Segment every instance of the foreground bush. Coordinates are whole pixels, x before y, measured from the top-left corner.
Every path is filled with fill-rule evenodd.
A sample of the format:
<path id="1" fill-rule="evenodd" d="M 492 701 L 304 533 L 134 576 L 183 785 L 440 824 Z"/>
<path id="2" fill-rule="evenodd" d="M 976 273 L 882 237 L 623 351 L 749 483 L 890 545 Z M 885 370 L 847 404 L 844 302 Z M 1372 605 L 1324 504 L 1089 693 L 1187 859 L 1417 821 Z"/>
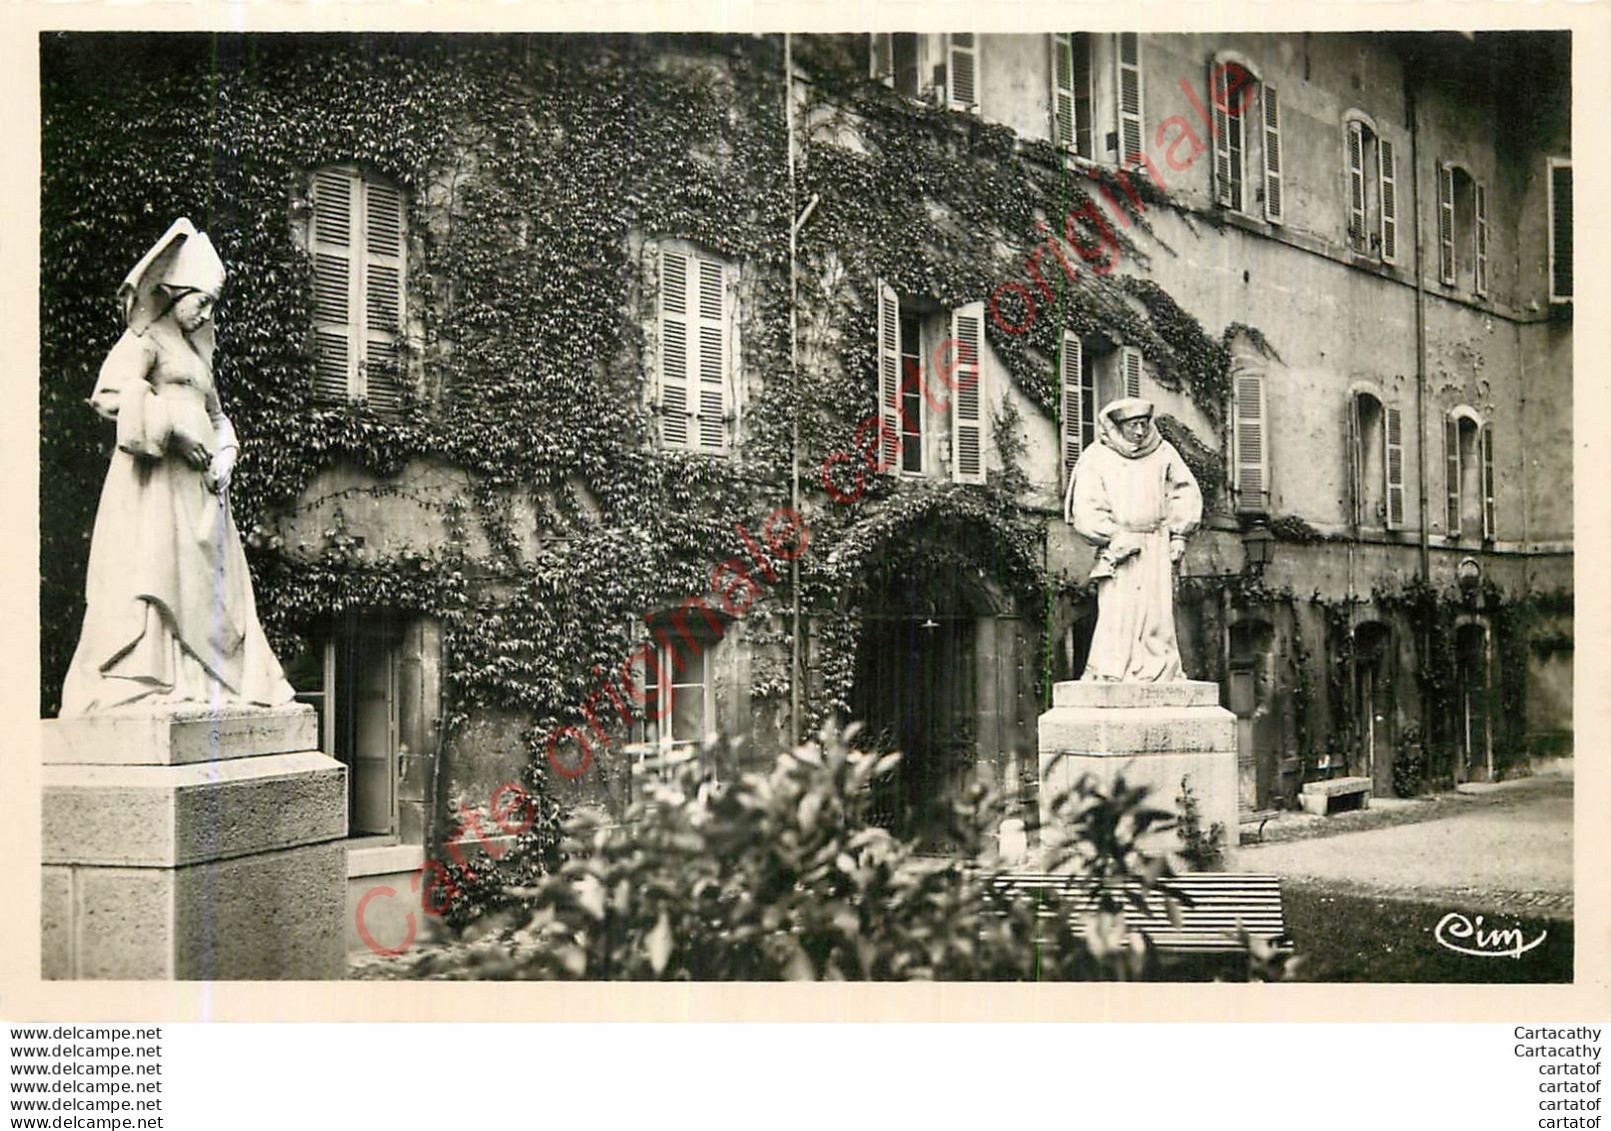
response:
<path id="1" fill-rule="evenodd" d="M 871 783 L 892 770 L 898 757 L 852 751 L 848 734 L 824 733 L 823 742 L 780 755 L 772 770 L 716 783 L 688 764 L 669 782 L 652 784 L 617 826 L 593 816 L 575 816 L 567 826 L 566 862 L 532 887 L 505 892 L 505 908 L 484 918 L 480 938 L 420 957 L 409 973 L 427 977 L 622 980 L 938 979 L 955 980 L 1121 979 L 1159 976 L 1161 967 L 1143 938 L 1125 932 L 1118 895 L 1107 895 L 1077 934 L 1053 896 L 1004 895 L 991 882 L 1003 870 L 994 841 L 1003 807 L 979 790 L 954 805 L 952 834 L 961 846 L 953 859 L 927 858 L 866 819 Z M 1167 883 L 1171 862 L 1142 850 L 1142 840 L 1171 827 L 1172 815 L 1147 804 L 1146 790 L 1119 783 L 1105 793 L 1088 780 L 1056 804 L 1066 836 L 1043 863 L 1047 871 L 1070 871 L 1151 888 Z"/>

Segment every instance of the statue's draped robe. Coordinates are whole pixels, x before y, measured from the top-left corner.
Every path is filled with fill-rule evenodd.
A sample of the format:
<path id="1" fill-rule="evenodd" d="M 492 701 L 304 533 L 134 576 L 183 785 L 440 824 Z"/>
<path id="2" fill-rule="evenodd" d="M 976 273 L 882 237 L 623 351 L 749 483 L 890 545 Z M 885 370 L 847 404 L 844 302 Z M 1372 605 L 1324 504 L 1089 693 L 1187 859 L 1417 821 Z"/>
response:
<path id="1" fill-rule="evenodd" d="M 206 488 L 202 471 L 191 466 L 174 446 L 175 435 L 189 436 L 215 451 L 217 432 L 226 427 L 207 358 L 170 318 L 162 318 L 141 334 L 127 330 L 106 358 L 90 402 L 98 412 L 117 421 L 117 442 L 97 510 L 86 580 L 86 612 L 80 641 L 63 689 L 62 716 L 121 707 L 184 703 L 281 705 L 294 695 L 260 628 L 244 552 L 226 500 Z"/>
<path id="2" fill-rule="evenodd" d="M 1107 418 L 1103 418 L 1103 442 L 1088 447 L 1076 462 L 1067 515 L 1080 536 L 1119 555 L 1133 546 L 1140 550 L 1116 564 L 1113 577 L 1098 581 L 1098 618 L 1083 679 L 1147 682 L 1185 680 L 1176 638 L 1173 614 L 1173 572 L 1169 549 L 1170 538 L 1190 536 L 1201 521 L 1202 499 L 1196 480 L 1174 447 L 1159 437 L 1154 425 L 1140 445 L 1130 446 Z"/>

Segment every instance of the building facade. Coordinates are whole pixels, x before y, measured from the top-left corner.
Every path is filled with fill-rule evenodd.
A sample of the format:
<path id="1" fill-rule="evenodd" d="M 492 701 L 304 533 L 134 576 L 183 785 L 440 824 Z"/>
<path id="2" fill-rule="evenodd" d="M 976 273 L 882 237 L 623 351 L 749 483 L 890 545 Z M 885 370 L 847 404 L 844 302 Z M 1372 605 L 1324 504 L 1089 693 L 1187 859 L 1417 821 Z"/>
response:
<path id="1" fill-rule="evenodd" d="M 1145 395 L 1204 487 L 1206 521 L 1181 564 L 1177 616 L 1189 675 L 1217 681 L 1238 721 L 1244 807 L 1277 805 L 1316 776 L 1368 775 L 1382 795 L 1517 772 L 1571 746 L 1572 457 L 1570 47 L 1566 34 L 1199 35 L 1067 33 L 756 37 L 73 37 L 44 45 L 44 371 L 65 376 L 41 408 L 47 485 L 43 606 L 48 714 L 83 568 L 74 518 L 93 510 L 97 435 L 71 408 L 117 331 L 109 300 L 123 269 L 95 248 L 141 248 L 181 210 L 213 235 L 233 273 L 220 320 L 223 394 L 246 444 L 234 501 L 249 539 L 265 619 L 295 686 L 321 712 L 323 744 L 349 767 L 354 883 L 408 873 L 452 831 L 454 806 L 484 807 L 503 781 L 539 784 L 562 802 L 621 806 L 645 774 L 714 733 L 744 736 L 758 760 L 836 717 L 862 721 L 861 742 L 905 752 L 876 802 L 898 828 L 944 846 L 944 798 L 977 778 L 1034 806 L 1036 723 L 1054 681 L 1079 677 L 1094 618 L 1090 551 L 1061 520 L 1062 494 L 1102 403 Z"/>

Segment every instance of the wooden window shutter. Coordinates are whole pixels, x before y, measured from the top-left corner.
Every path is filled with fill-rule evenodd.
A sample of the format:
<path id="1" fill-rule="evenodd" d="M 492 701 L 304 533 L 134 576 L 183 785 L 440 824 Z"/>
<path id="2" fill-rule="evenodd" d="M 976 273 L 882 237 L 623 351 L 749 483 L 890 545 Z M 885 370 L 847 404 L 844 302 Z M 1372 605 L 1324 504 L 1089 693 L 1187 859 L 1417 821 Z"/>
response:
<path id="1" fill-rule="evenodd" d="M 1447 164 L 1439 164 L 1438 169 L 1438 211 L 1439 269 L 1440 279 L 1444 284 L 1453 285 L 1455 281 L 1454 201 L 1454 188 L 1453 167 Z"/>
<path id="2" fill-rule="evenodd" d="M 1493 428 L 1491 423 L 1484 423 L 1481 428 L 1480 434 L 1483 504 L 1483 539 L 1492 541 L 1496 536 L 1496 504 L 1493 441 Z"/>
<path id="3" fill-rule="evenodd" d="M 405 241 L 404 199 L 396 186 L 366 178 L 364 182 L 364 269 L 362 290 L 364 297 L 364 345 L 362 359 L 365 376 L 364 394 L 371 408 L 384 413 L 400 409 L 403 388 L 396 368 L 403 325 Z"/>
<path id="4" fill-rule="evenodd" d="M 1083 449 L 1083 424 L 1085 413 L 1083 378 L 1083 345 L 1078 335 L 1065 329 L 1062 336 L 1062 349 L 1060 361 L 1061 403 L 1061 426 L 1065 485 Z"/>
<path id="5" fill-rule="evenodd" d="M 1572 165 L 1569 160 L 1550 159 L 1548 184 L 1550 299 L 1553 303 L 1570 301 L 1573 296 L 1573 188 Z"/>
<path id="6" fill-rule="evenodd" d="M 719 454 L 727 450 L 727 439 L 729 388 L 725 270 L 722 263 L 702 257 L 695 257 L 698 273 L 695 281 L 699 355 L 696 413 L 698 425 L 698 446 L 701 451 Z"/>
<path id="7" fill-rule="evenodd" d="M 1074 72 L 1072 55 L 1071 36 L 1066 33 L 1051 33 L 1049 37 L 1051 56 L 1050 77 L 1051 136 L 1055 144 L 1066 150 L 1073 151 L 1076 147 L 1076 126 Z"/>
<path id="8" fill-rule="evenodd" d="M 662 445 L 671 448 L 686 448 L 692 444 L 694 411 L 692 383 L 693 359 L 698 337 L 691 333 L 689 296 L 693 264 L 692 257 L 678 250 L 667 248 L 662 253 L 660 287 L 660 379 L 659 400 Z"/>
<path id="9" fill-rule="evenodd" d="M 977 107 L 977 82 L 978 56 L 975 44 L 975 35 L 967 33 L 957 33 L 947 35 L 947 68 L 948 104 L 952 109 L 969 110 Z"/>
<path id="10" fill-rule="evenodd" d="M 1392 142 L 1384 138 L 1378 138 L 1378 157 L 1381 218 L 1381 252 L 1383 261 L 1391 263 L 1396 261 L 1397 249 L 1396 153 Z"/>
<path id="11" fill-rule="evenodd" d="M 1346 162 L 1349 194 L 1348 239 L 1351 249 L 1360 252 L 1368 251 L 1368 239 L 1366 225 L 1366 202 L 1364 176 L 1364 138 L 1362 125 L 1357 122 L 1349 122 L 1346 131 Z"/>
<path id="12" fill-rule="evenodd" d="M 1264 144 L 1264 196 L 1266 221 L 1273 223 L 1282 223 L 1284 218 L 1284 190 L 1282 164 L 1279 99 L 1277 88 L 1264 83 L 1261 87 L 1263 110 Z"/>
<path id="13" fill-rule="evenodd" d="M 880 435 L 877 441 L 879 453 L 877 462 L 880 468 L 894 473 L 898 471 L 899 453 L 897 446 L 901 432 L 899 411 L 901 359 L 899 301 L 893 288 L 880 280 L 878 310 L 878 366 Z"/>
<path id="14" fill-rule="evenodd" d="M 876 34 L 869 35 L 870 69 L 870 77 L 877 80 L 892 81 L 894 69 L 893 36 L 889 34 Z"/>
<path id="15" fill-rule="evenodd" d="M 1459 419 L 1451 415 L 1445 418 L 1446 507 L 1447 535 L 1453 539 L 1461 534 L 1461 466 L 1459 446 Z"/>
<path id="16" fill-rule="evenodd" d="M 1093 106 L 1094 102 L 1093 46 L 1091 33 L 1073 33 L 1071 40 L 1074 109 L 1073 113 L 1076 148 L 1079 155 L 1091 159 L 1095 158 Z"/>
<path id="17" fill-rule="evenodd" d="M 1265 395 L 1262 371 L 1246 366 L 1236 371 L 1234 387 L 1235 467 L 1239 510 L 1263 512 L 1268 506 L 1268 468 L 1265 429 Z"/>
<path id="18" fill-rule="evenodd" d="M 1214 152 L 1214 190 L 1216 203 L 1225 207 L 1234 207 L 1234 174 L 1230 116 L 1224 107 L 1227 102 L 1224 91 L 1228 83 L 1229 74 L 1216 75 L 1220 65 L 1211 62 L 1208 91 L 1209 90 Z"/>
<path id="19" fill-rule="evenodd" d="M 1363 525 L 1365 517 L 1363 473 L 1363 432 L 1361 420 L 1361 398 L 1356 394 L 1348 398 L 1345 424 L 1348 446 L 1349 474 L 1349 523 L 1356 528 Z"/>
<path id="20" fill-rule="evenodd" d="M 1478 294 L 1485 294 L 1488 289 L 1488 222 L 1487 193 L 1485 184 L 1479 182 L 1475 186 L 1475 230 L 1474 234 L 1475 254 L 1474 291 Z"/>
<path id="21" fill-rule="evenodd" d="M 1405 476 L 1402 410 L 1396 406 L 1385 408 L 1386 456 L 1386 476 L 1388 511 L 1388 525 L 1390 529 L 1402 529 L 1405 524 Z"/>
<path id="22" fill-rule="evenodd" d="M 981 360 L 983 305 L 976 302 L 952 312 L 952 336 L 957 348 L 957 385 L 951 405 L 952 429 L 952 478 L 959 483 L 983 483 L 985 479 L 983 446 Z"/>
<path id="23" fill-rule="evenodd" d="M 1134 33 L 1117 33 L 1117 62 L 1119 157 L 1121 165 L 1144 154 L 1144 86 L 1138 34 Z"/>
<path id="24" fill-rule="evenodd" d="M 355 254 L 354 241 L 360 183 L 357 171 L 325 167 L 314 174 L 310 249 L 314 265 L 314 306 L 316 354 L 313 394 L 317 401 L 343 403 L 355 394 L 358 353 L 353 305 L 357 289 L 355 274 L 360 255 Z"/>
<path id="25" fill-rule="evenodd" d="M 1143 353 L 1138 349 L 1126 346 L 1121 348 L 1121 369 L 1126 397 L 1135 398 L 1141 396 L 1141 383 L 1143 371 Z"/>

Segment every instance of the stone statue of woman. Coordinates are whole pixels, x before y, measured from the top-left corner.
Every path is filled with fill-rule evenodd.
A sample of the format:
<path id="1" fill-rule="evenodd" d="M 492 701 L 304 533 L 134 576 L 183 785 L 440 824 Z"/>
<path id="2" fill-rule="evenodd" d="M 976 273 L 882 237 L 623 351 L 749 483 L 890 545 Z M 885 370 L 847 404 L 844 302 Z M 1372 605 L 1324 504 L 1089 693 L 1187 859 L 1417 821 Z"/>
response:
<path id="1" fill-rule="evenodd" d="M 226 271 L 207 236 L 180 218 L 139 261 L 117 291 L 126 329 L 104 361 L 89 405 L 116 425 L 117 441 L 98 506 L 86 579 L 86 610 L 81 637 L 63 688 L 62 717 L 125 709 L 162 709 L 178 706 L 284 705 L 294 694 L 261 629 L 240 538 L 230 512 L 227 490 L 239 447 L 213 382 L 213 311 Z"/>
<path id="2" fill-rule="evenodd" d="M 1086 449 L 1079 458 L 1065 500 L 1065 517 L 1080 535 L 1099 548 L 1091 578 L 1097 582 L 1098 618 L 1083 679 L 1128 682 L 1184 681 L 1173 618 L 1173 566 L 1184 552 L 1185 540 L 1201 522 L 1202 498 L 1197 482 L 1177 450 L 1157 432 L 1152 403 L 1136 397 L 1110 402 L 1098 415 L 1101 442 Z"/>

